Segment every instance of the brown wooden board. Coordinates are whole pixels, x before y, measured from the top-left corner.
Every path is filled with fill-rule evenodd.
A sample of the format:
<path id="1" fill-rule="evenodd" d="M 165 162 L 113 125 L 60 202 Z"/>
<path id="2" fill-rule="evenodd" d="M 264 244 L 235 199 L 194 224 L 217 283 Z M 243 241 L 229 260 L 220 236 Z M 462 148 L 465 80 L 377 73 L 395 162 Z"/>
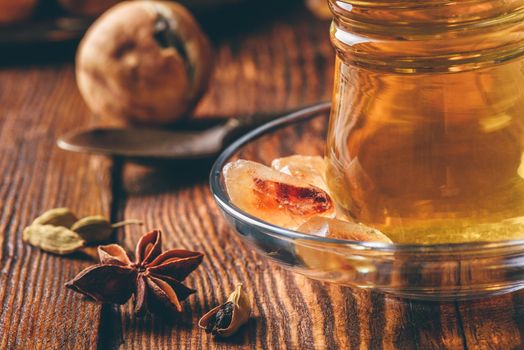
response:
<path id="1" fill-rule="evenodd" d="M 241 241 L 227 225 L 214 203 L 207 184 L 209 163 L 180 163 L 148 168 L 103 158 L 63 152 L 54 147 L 56 137 L 67 131 L 95 123 L 76 90 L 72 64 L 46 66 L 4 67 L 0 69 L 0 221 L 0 349 L 222 349 L 245 348 L 256 349 L 514 349 L 523 348 L 524 293 L 519 293 L 478 301 L 455 303 L 441 303 L 403 300 L 364 290 L 356 290 L 320 283 L 286 271 L 264 259 Z M 81 215 L 102 214 L 114 219 L 143 219 L 147 224 L 145 229 L 162 228 L 165 248 L 178 247 L 205 252 L 206 257 L 200 268 L 188 278 L 187 284 L 198 290 L 184 305 L 183 315 L 176 323 L 149 316 L 140 319 L 133 316 L 131 307 L 101 306 L 65 289 L 62 284 L 92 262 L 78 258 L 63 258 L 44 253 L 23 243 L 21 237 L 23 227 L 46 208 L 68 205 Z M 292 7 L 287 13 L 251 22 L 244 20 L 240 31 L 233 31 L 232 23 L 221 32 L 211 32 L 217 51 L 216 68 L 209 92 L 197 111 L 199 117 L 239 116 L 256 111 L 278 111 L 330 98 L 334 57 L 328 38 L 329 23 L 319 21 L 299 8 Z M 253 317 L 237 335 L 227 340 L 216 340 L 197 328 L 197 321 L 203 313 L 224 300 L 238 282 L 243 283 L 253 302 Z M 132 252 L 142 230 L 136 226 L 117 233 L 117 240 Z M 269 158 L 280 153 L 285 143 L 275 142 L 275 147 L 263 150 Z M 306 153 L 310 145 L 305 142 L 299 146 Z"/>
<path id="2" fill-rule="evenodd" d="M 83 101 L 76 91 L 72 66 L 63 66 L 32 68 L 0 69 L 0 168 L 2 172 L 0 190 L 0 349 L 28 349 L 93 348 L 97 343 L 101 305 L 87 302 L 63 288 L 63 283 L 92 262 L 83 259 L 63 258 L 45 253 L 21 242 L 22 229 L 37 216 L 49 208 L 67 206 L 81 215 L 98 214 L 109 215 L 112 198 L 110 186 L 111 178 L 111 165 L 106 159 L 84 155 L 70 154 L 58 149 L 54 143 L 57 136 L 72 128 L 88 124 L 89 120 Z"/>

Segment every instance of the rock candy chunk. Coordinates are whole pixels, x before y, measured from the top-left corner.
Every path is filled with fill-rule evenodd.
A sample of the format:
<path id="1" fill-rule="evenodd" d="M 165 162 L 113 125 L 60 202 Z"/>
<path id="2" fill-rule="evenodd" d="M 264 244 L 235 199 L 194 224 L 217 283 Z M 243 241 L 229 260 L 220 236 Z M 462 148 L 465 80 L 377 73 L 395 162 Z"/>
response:
<path id="1" fill-rule="evenodd" d="M 294 229 L 314 216 L 324 216 L 333 217 L 335 213 L 335 206 L 329 195 L 321 189 L 289 175 L 255 162 L 244 160 L 238 160 L 226 165 L 223 170 L 227 192 L 232 202 L 238 207 L 248 213 L 272 224 L 290 229 Z"/>
<path id="2" fill-rule="evenodd" d="M 313 217 L 299 227 L 297 231 L 304 233 L 317 235 L 323 237 L 366 242 L 379 242 L 392 243 L 391 239 L 378 230 L 361 224 L 322 217 Z"/>
<path id="3" fill-rule="evenodd" d="M 327 191 L 327 186 L 324 180 L 324 176 L 326 168 L 325 162 L 323 158 L 319 156 L 310 156 L 295 155 L 287 157 L 279 158 L 272 160 L 272 168 L 292 176 Z"/>

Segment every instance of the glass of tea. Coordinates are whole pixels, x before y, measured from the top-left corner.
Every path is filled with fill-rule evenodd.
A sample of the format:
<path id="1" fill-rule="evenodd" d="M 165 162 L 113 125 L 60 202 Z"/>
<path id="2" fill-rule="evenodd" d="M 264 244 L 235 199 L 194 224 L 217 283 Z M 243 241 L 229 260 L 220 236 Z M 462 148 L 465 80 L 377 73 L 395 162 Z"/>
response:
<path id="1" fill-rule="evenodd" d="M 524 238 L 524 0 L 475 0 L 471 1 L 431 0 L 425 1 L 329 0 L 334 17 L 331 29 L 331 39 L 337 53 L 334 90 L 326 152 L 328 185 L 337 204 L 344 213 L 358 221 L 377 228 L 399 243 L 447 243 Z"/>

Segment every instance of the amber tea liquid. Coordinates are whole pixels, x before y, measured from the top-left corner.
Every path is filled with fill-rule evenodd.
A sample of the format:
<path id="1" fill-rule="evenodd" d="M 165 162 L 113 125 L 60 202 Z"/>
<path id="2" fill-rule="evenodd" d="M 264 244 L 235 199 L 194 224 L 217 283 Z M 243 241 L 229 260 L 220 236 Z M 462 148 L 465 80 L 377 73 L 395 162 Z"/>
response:
<path id="1" fill-rule="evenodd" d="M 464 2 L 434 1 L 430 3 L 448 2 L 448 6 L 423 6 L 414 1 L 372 2 L 332 1 L 335 14 L 331 35 L 337 54 L 334 97 L 327 144 L 328 184 L 339 206 L 345 213 L 359 221 L 378 228 L 396 242 L 427 243 L 461 242 L 524 238 L 524 59 L 524 1 L 470 1 Z"/>

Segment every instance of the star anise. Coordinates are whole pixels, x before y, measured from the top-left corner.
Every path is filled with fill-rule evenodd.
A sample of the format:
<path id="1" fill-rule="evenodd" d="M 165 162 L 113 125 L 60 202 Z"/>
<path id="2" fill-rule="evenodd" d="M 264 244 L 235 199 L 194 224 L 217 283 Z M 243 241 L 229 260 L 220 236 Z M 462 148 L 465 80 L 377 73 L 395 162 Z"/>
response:
<path id="1" fill-rule="evenodd" d="M 85 269 L 65 285 L 69 288 L 103 303 L 125 304 L 134 293 L 135 297 L 135 313 L 141 315 L 147 310 L 154 312 L 165 312 L 166 310 L 178 313 L 182 311 L 181 301 L 185 300 L 188 296 L 195 292 L 181 283 L 202 261 L 203 253 L 177 249 L 169 250 L 161 253 L 161 233 L 158 229 L 142 235 L 136 247 L 136 260 L 132 262 L 122 247 L 116 244 L 112 244 L 98 247 L 98 252 L 100 263 Z"/>

